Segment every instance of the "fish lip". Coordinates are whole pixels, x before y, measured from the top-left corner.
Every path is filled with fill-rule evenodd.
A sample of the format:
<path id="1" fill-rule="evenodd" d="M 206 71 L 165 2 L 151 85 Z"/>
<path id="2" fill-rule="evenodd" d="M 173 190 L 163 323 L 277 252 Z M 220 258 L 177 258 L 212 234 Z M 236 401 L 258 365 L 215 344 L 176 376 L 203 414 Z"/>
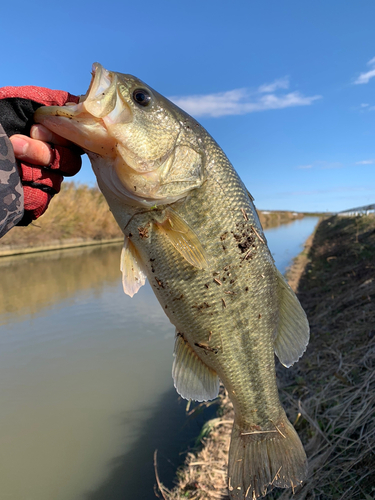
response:
<path id="1" fill-rule="evenodd" d="M 47 116 L 50 117 L 52 116 L 65 117 L 70 119 L 75 118 L 83 112 L 83 107 L 81 103 L 75 104 L 71 105 L 71 104 L 63 106 L 43 106 L 37 109 L 34 115 L 34 119 L 36 123 L 41 123 L 40 120 Z"/>
<path id="2" fill-rule="evenodd" d="M 108 87 L 112 83 L 112 79 L 111 72 L 107 70 L 98 62 L 94 62 L 92 65 L 92 69 L 91 74 L 92 76 L 89 87 L 85 95 L 81 96 L 79 101 L 80 103 L 85 101 L 89 98 L 94 98 L 100 94 L 103 89 L 101 89 L 100 84 L 103 79 L 107 79 Z"/>

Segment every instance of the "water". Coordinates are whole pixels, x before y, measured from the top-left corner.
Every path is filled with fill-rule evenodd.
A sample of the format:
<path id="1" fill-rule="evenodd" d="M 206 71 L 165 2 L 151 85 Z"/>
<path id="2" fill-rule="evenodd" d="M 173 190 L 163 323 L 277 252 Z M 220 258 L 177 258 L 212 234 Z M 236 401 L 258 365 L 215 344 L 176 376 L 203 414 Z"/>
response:
<path id="1" fill-rule="evenodd" d="M 90 248 L 0 260 L 0 468 L 1 500 L 121 500 L 131 498 L 142 500 L 154 500 L 153 452 L 158 449 L 159 474 L 165 485 L 172 486 L 175 470 L 183 459 L 183 453 L 193 445 L 204 420 L 213 415 L 215 408 L 211 407 L 188 419 L 185 414 L 186 402 L 179 399 L 173 387 L 171 375 L 174 329 L 165 316 L 148 285 L 131 299 L 122 292 L 119 271 L 120 248 L 116 245 L 99 248 Z M 317 219 L 307 218 L 267 231 L 267 238 L 277 264 L 282 272 L 313 229 Z"/>
<path id="2" fill-rule="evenodd" d="M 303 244 L 312 233 L 319 219 L 318 217 L 304 217 L 306 218 L 296 220 L 288 224 L 285 224 L 265 231 L 267 242 L 279 270 L 284 274 L 291 263 L 293 258 L 300 253 L 303 247 Z"/>

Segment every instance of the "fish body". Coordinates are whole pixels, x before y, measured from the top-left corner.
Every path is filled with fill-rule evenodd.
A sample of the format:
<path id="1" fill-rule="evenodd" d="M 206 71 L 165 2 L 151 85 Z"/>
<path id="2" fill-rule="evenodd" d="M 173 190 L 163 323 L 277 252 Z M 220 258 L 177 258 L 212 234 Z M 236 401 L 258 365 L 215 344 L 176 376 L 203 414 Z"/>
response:
<path id="1" fill-rule="evenodd" d="M 175 354 L 172 372 L 176 389 L 182 397 L 199 401 L 214 399 L 218 393 L 220 380 L 224 383 L 236 412 L 229 455 L 228 487 L 230 499 L 250 499 L 265 495 L 273 486 L 294 487 L 302 482 L 306 473 L 306 456 L 297 434 L 287 418 L 279 400 L 276 382 L 274 352 L 285 366 L 289 366 L 299 359 L 308 344 L 309 330 L 306 317 L 296 297 L 276 268 L 259 221 L 251 196 L 222 150 L 205 130 L 192 118 L 138 79 L 104 70 L 100 65 L 95 65 L 92 85 L 80 105 L 64 108 L 40 108 L 35 120 L 86 149 L 97 177 L 99 186 L 125 236 L 121 265 L 125 292 L 132 296 L 136 293 L 147 277 L 163 309 L 176 328 Z"/>

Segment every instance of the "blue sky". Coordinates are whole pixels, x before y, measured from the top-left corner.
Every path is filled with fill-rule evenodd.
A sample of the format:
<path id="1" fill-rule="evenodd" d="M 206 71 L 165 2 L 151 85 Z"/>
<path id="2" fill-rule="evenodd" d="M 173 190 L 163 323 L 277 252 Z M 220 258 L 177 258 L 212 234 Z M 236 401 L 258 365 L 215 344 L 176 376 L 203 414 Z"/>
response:
<path id="1" fill-rule="evenodd" d="M 9 2 L 2 6 L 0 85 L 38 85 L 83 94 L 88 88 L 92 63 L 98 61 L 107 69 L 136 75 L 164 95 L 171 97 L 201 122 L 223 149 L 253 195 L 258 208 L 310 211 L 337 211 L 375 202 L 375 3 L 371 0 L 352 1 L 250 0 L 245 1 L 199 0 L 160 0 L 88 2 L 67 0 L 63 2 Z M 86 160 L 77 180 L 86 183 L 96 182 L 89 164 Z"/>

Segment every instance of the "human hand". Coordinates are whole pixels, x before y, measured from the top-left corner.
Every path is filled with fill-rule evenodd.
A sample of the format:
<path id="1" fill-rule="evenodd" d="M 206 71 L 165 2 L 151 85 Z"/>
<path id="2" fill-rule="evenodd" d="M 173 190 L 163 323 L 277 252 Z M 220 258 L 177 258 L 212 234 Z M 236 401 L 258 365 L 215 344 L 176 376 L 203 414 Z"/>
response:
<path id="1" fill-rule="evenodd" d="M 51 147 L 50 144 L 63 146 L 76 150 L 76 146 L 65 139 L 51 132 L 42 125 L 36 124 L 31 127 L 30 133 L 30 137 L 20 134 L 16 134 L 10 137 L 15 156 L 19 160 L 32 164 L 46 167 L 53 163 L 55 159 L 55 153 L 54 148 Z M 75 175 L 73 171 L 71 175 Z"/>
<path id="2" fill-rule="evenodd" d="M 52 197 L 59 192 L 63 176 L 71 176 L 76 174 L 81 166 L 81 158 L 82 150 L 66 140 L 52 133 L 40 124 L 33 124 L 33 115 L 36 109 L 42 105 L 62 105 L 68 102 L 78 102 L 78 98 L 62 91 L 55 91 L 39 87 L 5 87 L 0 90 L 0 121 L 11 140 L 15 156 L 19 163 L 21 180 L 24 188 L 24 216 L 20 224 L 26 225 L 44 213 Z"/>

